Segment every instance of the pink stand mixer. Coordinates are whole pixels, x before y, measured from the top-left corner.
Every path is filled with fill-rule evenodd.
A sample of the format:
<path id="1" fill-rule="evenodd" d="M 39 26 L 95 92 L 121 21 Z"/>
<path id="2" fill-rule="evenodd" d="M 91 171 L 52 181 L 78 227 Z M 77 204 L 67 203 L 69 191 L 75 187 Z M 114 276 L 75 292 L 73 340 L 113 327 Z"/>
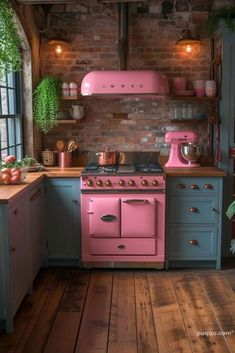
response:
<path id="1" fill-rule="evenodd" d="M 197 167 L 201 165 L 197 161 L 201 155 L 201 148 L 197 143 L 198 137 L 197 133 L 190 131 L 170 131 L 165 134 L 165 142 L 171 144 L 170 154 L 168 161 L 165 165 L 165 167 L 173 168 L 192 167 Z"/>

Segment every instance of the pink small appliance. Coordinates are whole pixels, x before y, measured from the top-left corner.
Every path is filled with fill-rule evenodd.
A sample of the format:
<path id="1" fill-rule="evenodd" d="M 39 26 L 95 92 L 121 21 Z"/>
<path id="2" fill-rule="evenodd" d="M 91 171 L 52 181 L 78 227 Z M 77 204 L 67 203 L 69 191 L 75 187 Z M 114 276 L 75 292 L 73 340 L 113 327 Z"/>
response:
<path id="1" fill-rule="evenodd" d="M 165 142 L 171 144 L 170 154 L 168 161 L 165 165 L 165 167 L 173 168 L 192 167 L 197 167 L 201 164 L 197 163 L 197 161 L 200 156 L 200 148 L 196 143 L 198 140 L 198 134 L 193 131 L 170 131 L 165 134 Z M 190 151 L 187 154 L 187 148 Z"/>

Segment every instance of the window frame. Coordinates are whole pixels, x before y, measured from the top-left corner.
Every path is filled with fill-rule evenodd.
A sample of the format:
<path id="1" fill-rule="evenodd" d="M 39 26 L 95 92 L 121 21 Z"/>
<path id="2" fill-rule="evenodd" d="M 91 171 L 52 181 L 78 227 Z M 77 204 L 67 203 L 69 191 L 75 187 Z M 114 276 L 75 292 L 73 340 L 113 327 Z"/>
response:
<path id="1" fill-rule="evenodd" d="M 6 146 L 2 147 L 1 130 L 0 131 L 0 160 L 4 158 L 7 155 L 12 154 L 16 156 L 17 160 L 23 159 L 24 153 L 24 133 L 23 110 L 23 90 L 22 71 L 18 72 L 14 72 L 6 74 L 5 78 L 6 82 L 0 82 L 0 121 L 5 120 Z M 13 104 L 14 109 L 15 113 L 9 114 L 2 114 L 2 89 L 6 89 L 7 109 L 8 113 L 9 113 L 10 109 L 10 105 Z M 10 124 L 14 124 L 13 135 L 10 134 Z M 13 103 L 11 100 L 11 96 L 9 93 L 12 89 L 14 93 L 13 96 Z M 12 79 L 13 85 L 9 84 L 10 79 Z M 8 75 L 12 75 L 11 78 Z M 16 140 L 19 139 L 19 141 Z"/>

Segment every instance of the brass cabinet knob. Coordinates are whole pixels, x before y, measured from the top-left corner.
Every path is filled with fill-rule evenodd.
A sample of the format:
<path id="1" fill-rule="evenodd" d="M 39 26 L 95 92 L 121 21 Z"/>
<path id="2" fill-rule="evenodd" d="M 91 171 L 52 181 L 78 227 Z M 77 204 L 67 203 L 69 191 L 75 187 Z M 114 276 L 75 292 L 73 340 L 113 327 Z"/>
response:
<path id="1" fill-rule="evenodd" d="M 112 184 L 110 180 L 106 180 L 105 183 L 106 186 L 110 187 Z"/>
<path id="2" fill-rule="evenodd" d="M 176 187 L 178 189 L 185 189 L 185 185 L 180 183 L 181 184 L 177 184 Z"/>
<path id="3" fill-rule="evenodd" d="M 125 245 L 121 244 L 117 246 L 119 249 L 125 249 Z"/>
<path id="4" fill-rule="evenodd" d="M 93 181 L 89 179 L 87 182 L 87 186 L 91 187 L 92 185 L 93 187 Z"/>
<path id="5" fill-rule="evenodd" d="M 153 186 L 157 186 L 158 185 L 158 181 L 157 180 L 153 180 L 152 183 Z"/>
<path id="6" fill-rule="evenodd" d="M 102 180 L 98 179 L 100 180 L 97 180 L 96 185 L 100 187 L 100 186 L 104 185 L 103 184 Z"/>
<path id="7" fill-rule="evenodd" d="M 10 246 L 9 250 L 11 251 L 9 252 L 15 252 L 16 250 L 17 249 L 13 246 Z"/>
<path id="8" fill-rule="evenodd" d="M 213 185 L 211 184 L 205 184 L 204 187 L 206 189 L 213 189 Z"/>
<path id="9" fill-rule="evenodd" d="M 122 180 L 122 178 L 119 182 L 120 187 L 121 186 L 125 186 L 125 180 Z"/>
<path id="10" fill-rule="evenodd" d="M 198 213 L 199 212 L 198 208 L 194 207 L 192 207 L 188 210 L 192 213 Z"/>
<path id="11" fill-rule="evenodd" d="M 144 180 L 141 181 L 142 186 L 147 186 L 148 185 L 148 181 L 144 179 Z"/>
<path id="12" fill-rule="evenodd" d="M 190 189 L 194 190 L 199 189 L 199 186 L 196 184 L 192 184 L 190 187 Z"/>
<path id="13" fill-rule="evenodd" d="M 133 180 L 129 180 L 128 183 L 129 186 L 134 186 L 135 185 L 135 181 Z"/>
<path id="14" fill-rule="evenodd" d="M 19 210 L 17 209 L 15 209 L 14 212 L 15 215 L 19 214 Z"/>
<path id="15" fill-rule="evenodd" d="M 200 243 L 195 239 L 191 239 L 189 242 L 189 244 L 196 246 Z"/>

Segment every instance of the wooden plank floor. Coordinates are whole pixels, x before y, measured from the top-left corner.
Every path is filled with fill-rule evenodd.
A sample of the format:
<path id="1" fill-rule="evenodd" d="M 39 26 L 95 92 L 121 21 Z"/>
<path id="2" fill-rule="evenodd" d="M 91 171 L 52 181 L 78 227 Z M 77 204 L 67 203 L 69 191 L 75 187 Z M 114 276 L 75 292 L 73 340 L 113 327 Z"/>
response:
<path id="1" fill-rule="evenodd" d="M 26 297 L 16 316 L 14 333 L 8 335 L 0 330 L 0 353 L 230 353 L 235 352 L 235 267 L 219 271 L 213 270 L 185 270 L 165 271 L 143 270 L 81 270 L 74 268 L 50 268 L 41 271 L 35 281 L 33 294 Z"/>

